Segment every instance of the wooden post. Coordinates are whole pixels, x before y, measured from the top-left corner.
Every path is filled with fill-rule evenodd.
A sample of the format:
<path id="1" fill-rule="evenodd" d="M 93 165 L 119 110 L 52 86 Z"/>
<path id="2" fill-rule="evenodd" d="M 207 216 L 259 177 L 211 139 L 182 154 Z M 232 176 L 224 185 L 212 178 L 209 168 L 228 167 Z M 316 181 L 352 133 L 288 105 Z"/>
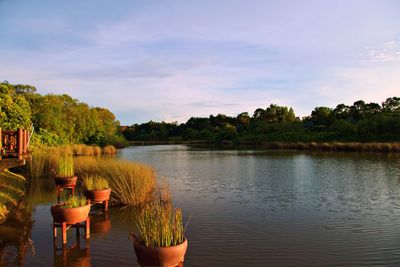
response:
<path id="1" fill-rule="evenodd" d="M 28 150 L 27 151 L 28 146 L 27 148 L 29 137 L 29 132 L 26 130 L 24 130 L 24 149 L 23 153 L 26 154 L 27 154 Z"/>
<path id="2" fill-rule="evenodd" d="M 17 139 L 17 147 L 18 159 L 22 159 L 23 149 L 23 130 L 22 128 L 18 128 Z"/>
<path id="3" fill-rule="evenodd" d="M 67 244 L 67 224 L 66 222 L 62 222 L 62 242 L 63 244 Z"/>

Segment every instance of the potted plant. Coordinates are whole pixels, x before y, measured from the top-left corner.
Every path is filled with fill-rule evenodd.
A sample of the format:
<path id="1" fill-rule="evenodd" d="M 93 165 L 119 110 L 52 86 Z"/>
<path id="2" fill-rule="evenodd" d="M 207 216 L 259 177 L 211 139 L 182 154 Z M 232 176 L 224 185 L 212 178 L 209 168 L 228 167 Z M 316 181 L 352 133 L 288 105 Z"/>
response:
<path id="1" fill-rule="evenodd" d="M 182 221 L 182 214 L 181 209 L 174 209 L 171 202 L 156 201 L 142 209 L 138 216 L 136 223 L 136 231 L 132 235 L 134 242 L 134 248 L 137 258 L 139 264 L 146 266 L 175 266 L 184 261 L 184 256 L 187 250 L 188 242 L 184 235 L 185 232 Z"/>
<path id="2" fill-rule="evenodd" d="M 77 176 L 75 176 L 74 172 L 74 168 L 73 157 L 70 155 L 64 155 L 60 157 L 60 158 L 57 162 L 57 168 L 56 173 L 55 182 L 57 186 L 66 187 L 75 187 L 77 180 Z"/>
<path id="3" fill-rule="evenodd" d="M 87 203 L 87 199 L 82 197 L 76 196 L 71 196 L 67 201 L 56 204 L 51 207 L 51 213 L 53 217 L 54 222 L 61 223 L 65 222 L 68 224 L 75 224 L 80 222 L 85 221 L 89 214 L 91 205 Z"/>
<path id="4" fill-rule="evenodd" d="M 110 197 L 111 192 L 111 188 L 109 188 L 108 180 L 105 178 L 100 176 L 94 175 L 96 176 L 87 176 L 83 177 L 83 181 L 85 189 L 84 193 L 87 199 L 91 200 L 93 202 L 101 202 L 108 201 Z"/>

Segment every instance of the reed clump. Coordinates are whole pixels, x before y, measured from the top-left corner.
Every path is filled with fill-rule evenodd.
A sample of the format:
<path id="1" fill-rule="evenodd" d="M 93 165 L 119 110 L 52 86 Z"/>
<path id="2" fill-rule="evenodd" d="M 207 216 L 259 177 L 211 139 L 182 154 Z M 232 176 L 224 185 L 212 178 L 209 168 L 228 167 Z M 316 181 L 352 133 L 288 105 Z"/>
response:
<path id="1" fill-rule="evenodd" d="M 98 156 L 96 155 L 101 155 L 102 153 L 102 149 L 98 146 L 94 145 L 92 146 L 93 148 L 93 155 Z"/>
<path id="2" fill-rule="evenodd" d="M 87 205 L 87 201 L 85 197 L 77 196 L 71 196 L 64 202 L 63 203 L 61 207 L 64 208 L 74 208 L 83 206 Z"/>
<path id="3" fill-rule="evenodd" d="M 73 177 L 74 175 L 74 164 L 73 157 L 70 155 L 61 155 L 58 160 L 57 163 L 57 175 L 61 177 Z"/>
<path id="4" fill-rule="evenodd" d="M 100 190 L 107 189 L 109 188 L 109 184 L 107 179 L 101 176 L 97 175 L 91 176 L 87 175 L 82 178 L 84 186 L 86 190 Z"/>
<path id="5" fill-rule="evenodd" d="M 154 170 L 149 166 L 142 164 L 129 161 L 123 161 L 119 160 L 90 157 L 77 157 L 74 162 L 76 174 L 82 177 L 86 175 L 93 176 L 101 176 L 107 179 L 110 187 L 112 188 L 111 198 L 111 202 L 118 205 L 136 205 L 144 202 L 148 199 L 149 195 L 154 189 L 156 177 Z"/>
<path id="6" fill-rule="evenodd" d="M 43 148 L 33 150 L 31 153 L 32 157 L 30 161 L 28 161 L 27 166 L 27 175 L 32 179 L 40 179 L 38 178 L 48 179 L 53 178 L 57 168 L 57 164 L 62 154 L 63 155 L 68 155 L 68 150 L 64 147 L 41 147 Z"/>
<path id="7" fill-rule="evenodd" d="M 34 179 L 41 178 L 47 179 L 49 178 L 53 178 L 55 174 L 57 169 L 57 165 L 61 157 L 68 156 L 98 156 L 103 153 L 102 149 L 98 146 L 94 145 L 90 146 L 86 145 L 62 145 L 55 147 L 44 147 L 36 148 L 31 151 L 32 158 L 27 164 L 27 176 Z"/>
<path id="8" fill-rule="evenodd" d="M 143 207 L 139 212 L 136 222 L 136 230 L 133 234 L 136 239 L 147 247 L 165 247 L 177 245 L 183 243 L 185 230 L 183 224 L 182 212 L 180 208 L 174 208 L 171 201 L 164 202 L 160 198 Z"/>
<path id="9" fill-rule="evenodd" d="M 94 154 L 94 148 L 93 146 L 85 145 L 82 150 L 83 155 L 86 156 L 93 156 Z"/>
<path id="10" fill-rule="evenodd" d="M 117 153 L 117 149 L 113 146 L 112 145 L 108 145 L 108 146 L 103 147 L 102 152 L 103 150 L 103 154 L 110 155 L 115 154 Z"/>

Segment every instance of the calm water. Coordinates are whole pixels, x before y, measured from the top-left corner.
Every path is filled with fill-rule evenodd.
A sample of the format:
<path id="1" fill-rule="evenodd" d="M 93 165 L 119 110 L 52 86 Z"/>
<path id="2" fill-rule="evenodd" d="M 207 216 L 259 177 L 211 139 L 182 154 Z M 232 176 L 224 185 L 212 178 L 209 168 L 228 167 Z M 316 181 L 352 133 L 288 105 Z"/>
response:
<path id="1" fill-rule="evenodd" d="M 186 257 L 185 266 L 349 266 L 371 265 L 400 266 L 400 157 L 377 154 L 341 154 L 246 150 L 215 150 L 195 149 L 184 146 L 150 146 L 146 147 L 130 147 L 123 150 L 118 157 L 148 163 L 156 168 L 161 179 L 169 182 L 175 205 L 183 208 L 186 217 L 191 216 L 187 232 L 189 247 Z M 19 262 L 25 266 L 105 266 L 137 266 L 132 244 L 128 237 L 134 218 L 132 208 L 111 209 L 109 214 L 100 214 L 92 216 L 92 235 L 90 241 L 76 240 L 74 231 L 70 231 L 67 250 L 62 251 L 60 242 L 53 246 L 49 203 L 57 200 L 51 183 L 40 184 L 27 202 L 27 206 L 4 225 L 0 226 L 0 258 L 12 267 Z"/>

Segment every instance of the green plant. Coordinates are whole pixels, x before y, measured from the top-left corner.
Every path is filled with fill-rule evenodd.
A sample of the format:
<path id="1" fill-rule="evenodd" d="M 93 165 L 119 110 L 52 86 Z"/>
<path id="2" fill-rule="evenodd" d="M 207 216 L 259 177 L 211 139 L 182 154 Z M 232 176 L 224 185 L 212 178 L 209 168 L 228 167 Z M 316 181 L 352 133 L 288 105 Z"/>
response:
<path id="1" fill-rule="evenodd" d="M 74 208 L 84 206 L 88 203 L 87 202 L 86 198 L 78 196 L 71 196 L 63 203 L 62 207 L 65 208 Z"/>
<path id="2" fill-rule="evenodd" d="M 136 233 L 133 234 L 136 239 L 148 247 L 166 247 L 181 244 L 184 240 L 184 236 L 185 230 L 183 226 L 182 213 L 181 209 L 173 207 L 171 201 L 166 202 L 159 199 L 145 206 L 139 213 L 136 222 Z"/>
<path id="3" fill-rule="evenodd" d="M 73 157 L 70 155 L 62 155 L 59 159 L 57 163 L 57 175 L 61 177 L 73 177 L 74 175 L 74 166 Z"/>
<path id="4" fill-rule="evenodd" d="M 85 176 L 84 175 L 83 180 L 85 187 L 86 190 L 101 190 L 109 188 L 108 180 L 106 178 L 96 175 L 92 176 Z"/>

